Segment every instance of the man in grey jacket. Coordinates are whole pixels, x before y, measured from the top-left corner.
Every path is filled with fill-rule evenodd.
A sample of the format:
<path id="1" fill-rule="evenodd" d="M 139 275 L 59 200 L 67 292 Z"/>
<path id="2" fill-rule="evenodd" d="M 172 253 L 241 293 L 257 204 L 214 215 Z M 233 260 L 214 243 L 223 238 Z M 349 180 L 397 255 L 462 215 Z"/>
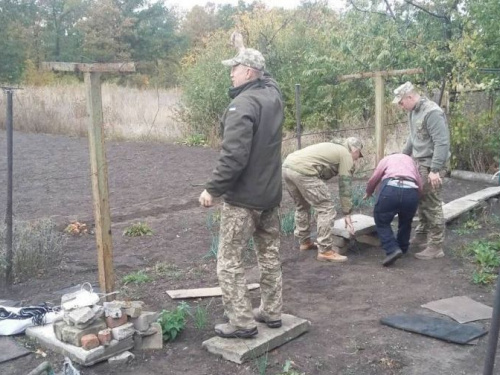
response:
<path id="1" fill-rule="evenodd" d="M 423 194 L 420 200 L 418 209 L 419 221 L 412 244 L 417 246 L 424 251 L 414 254 L 417 259 L 427 260 L 444 257 L 443 245 L 445 233 L 445 223 L 443 214 L 441 197 L 442 183 L 450 156 L 450 136 L 446 116 L 441 108 L 437 104 L 425 97 L 419 95 L 409 81 L 394 90 L 395 97 L 392 103 L 397 104 L 407 111 L 410 133 L 402 152 L 412 157 L 416 160 L 423 185 Z"/>
<path id="2" fill-rule="evenodd" d="M 217 273 L 226 315 L 230 323 L 215 325 L 215 331 L 218 336 L 229 338 L 250 338 L 258 333 L 255 321 L 266 323 L 269 328 L 281 327 L 282 291 L 282 278 L 279 251 L 280 242 L 278 209 L 282 198 L 281 157 L 282 125 L 284 118 L 283 98 L 277 84 L 265 71 L 265 59 L 259 51 L 243 47 L 237 56 L 221 63 L 231 67 L 232 86 L 228 92 L 232 100 L 222 118 L 223 134 L 222 149 L 211 179 L 198 199 L 203 207 L 212 207 L 214 197 L 223 196 L 224 202 L 222 210 L 217 261 Z M 242 259 L 243 252 L 252 236 L 260 271 L 261 305 L 253 311 L 248 293 Z"/>

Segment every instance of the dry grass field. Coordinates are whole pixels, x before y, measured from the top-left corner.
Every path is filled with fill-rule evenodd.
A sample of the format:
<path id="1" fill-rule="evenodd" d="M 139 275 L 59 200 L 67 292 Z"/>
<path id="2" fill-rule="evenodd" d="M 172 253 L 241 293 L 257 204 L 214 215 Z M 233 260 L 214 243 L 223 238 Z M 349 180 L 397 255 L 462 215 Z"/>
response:
<path id="1" fill-rule="evenodd" d="M 187 131 L 186 127 L 175 119 L 180 101 L 180 89 L 162 90 L 142 90 L 113 85 L 103 84 L 102 89 L 104 125 L 107 139 L 146 140 L 161 140 L 170 141 L 182 138 Z M 87 116 L 85 92 L 84 84 L 74 84 L 72 85 L 59 85 L 40 87 L 25 87 L 21 90 L 15 92 L 14 101 L 14 129 L 24 132 L 60 134 L 74 136 L 85 136 L 87 132 Z M 0 109 L 0 124 L 5 124 L 5 111 Z M 1 96 L 0 101 L 0 108 L 5 108 L 5 96 Z"/>

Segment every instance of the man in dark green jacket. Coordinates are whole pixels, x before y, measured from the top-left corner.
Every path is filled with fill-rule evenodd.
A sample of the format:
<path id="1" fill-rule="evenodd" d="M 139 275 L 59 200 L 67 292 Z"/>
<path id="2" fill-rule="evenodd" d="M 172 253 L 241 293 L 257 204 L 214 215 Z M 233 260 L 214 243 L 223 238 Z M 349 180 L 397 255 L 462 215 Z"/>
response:
<path id="1" fill-rule="evenodd" d="M 222 211 L 217 262 L 217 272 L 226 314 L 230 323 L 215 325 L 216 335 L 228 338 L 234 337 L 247 338 L 258 334 L 255 320 L 266 323 L 271 328 L 281 327 L 282 291 L 282 278 L 279 251 L 279 221 L 278 210 L 282 196 L 281 163 L 282 126 L 284 115 L 282 95 L 276 82 L 264 70 L 266 61 L 259 51 L 249 48 L 241 50 L 235 58 L 221 62 L 231 68 L 232 87 L 228 92 L 232 100 L 222 118 L 223 134 L 222 149 L 211 179 L 198 199 L 205 208 L 213 205 L 213 197 L 223 196 L 224 202 Z M 260 271 L 261 305 L 253 311 L 248 293 L 242 259 L 243 252 L 252 236 Z"/>

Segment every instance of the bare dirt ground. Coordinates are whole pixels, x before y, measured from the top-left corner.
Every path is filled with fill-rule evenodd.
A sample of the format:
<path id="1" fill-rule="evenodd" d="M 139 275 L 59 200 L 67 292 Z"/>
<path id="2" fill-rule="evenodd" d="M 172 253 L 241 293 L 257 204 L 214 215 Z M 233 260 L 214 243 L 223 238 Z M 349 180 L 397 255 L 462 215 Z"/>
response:
<path id="1" fill-rule="evenodd" d="M 281 247 L 284 279 L 284 312 L 310 320 L 313 324 L 310 332 L 269 353 L 266 374 L 280 374 L 286 361 L 293 361 L 297 373 L 313 374 L 372 375 L 390 374 L 423 375 L 427 374 L 468 375 L 481 374 L 486 350 L 487 338 L 480 339 L 477 345 L 456 345 L 386 327 L 378 322 L 383 317 L 395 313 L 412 312 L 430 314 L 419 306 L 429 301 L 463 294 L 492 306 L 494 288 L 471 284 L 472 265 L 457 255 L 462 245 L 498 232 L 500 225 L 497 219 L 468 234 L 456 230 L 462 225 L 459 221 L 448 226 L 445 258 L 426 263 L 407 255 L 390 268 L 380 266 L 383 255 L 381 248 L 361 246 L 350 252 L 348 264 L 334 265 L 317 262 L 313 253 L 301 254 L 292 235 L 282 236 Z M 125 298 L 144 300 L 150 310 L 173 309 L 177 304 L 165 292 L 170 289 L 216 286 L 215 259 L 207 257 L 212 239 L 207 221 L 212 211 L 199 207 L 197 199 L 215 164 L 217 152 L 206 148 L 191 148 L 178 145 L 117 142 L 108 142 L 107 150 L 115 268 L 117 284 Z M 16 220 L 30 220 L 51 216 L 62 229 L 71 220 L 93 223 L 87 140 L 58 136 L 15 133 L 14 211 Z M 113 368 L 105 362 L 89 368 L 81 368 L 81 373 L 90 375 L 103 374 L 259 374 L 257 359 L 240 366 L 208 354 L 201 346 L 201 342 L 211 337 L 213 325 L 222 321 L 223 309 L 220 298 L 187 301 L 194 309 L 198 304 L 208 309 L 209 317 L 206 328 L 198 329 L 191 318 L 179 339 L 154 352 L 135 352 L 136 359 L 127 367 Z M 22 301 L 23 305 L 42 302 L 58 302 L 56 291 L 88 281 L 97 285 L 96 243 L 93 235 L 68 236 L 62 259 L 54 259 L 54 267 L 27 281 L 15 284 L 12 290 L 1 294 L 0 298 Z M 46 358 L 33 354 L 0 365 L 0 374 L 26 374 L 47 358 L 58 370 L 64 360 L 61 355 L 47 351 Z M 484 184 L 447 179 L 444 191 L 445 202 L 484 188 Z M 153 229 L 155 235 L 133 238 L 122 236 L 124 228 L 138 221 L 145 222 Z M 148 284 L 123 286 L 122 277 L 142 269 L 154 279 Z M 500 212 L 499 205 L 495 204 L 479 217 L 479 222 Z M 5 212 L 6 183 L 0 185 L 0 212 Z M 6 177 L 6 154 L 0 154 L 0 173 Z M 16 339 L 36 351 L 37 344 L 20 336 Z M 249 250 L 246 265 L 250 270 L 255 264 L 255 259 Z M 154 267 L 161 262 L 169 264 L 167 271 L 159 272 Z M 284 193 L 283 210 L 291 209 L 290 198 Z M 0 149 L 6 150 L 5 134 L 0 134 Z M 254 306 L 258 305 L 259 293 L 255 290 L 252 294 Z"/>

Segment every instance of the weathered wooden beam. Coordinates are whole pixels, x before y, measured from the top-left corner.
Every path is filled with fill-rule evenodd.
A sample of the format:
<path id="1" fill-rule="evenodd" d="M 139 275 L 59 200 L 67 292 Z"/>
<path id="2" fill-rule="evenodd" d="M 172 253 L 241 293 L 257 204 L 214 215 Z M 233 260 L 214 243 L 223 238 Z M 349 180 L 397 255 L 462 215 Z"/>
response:
<path id="1" fill-rule="evenodd" d="M 378 76 L 384 77 L 391 76 L 395 76 L 407 74 L 413 74 L 424 73 L 423 68 L 412 68 L 414 69 L 394 70 L 386 71 L 370 72 L 366 72 L 347 75 L 338 76 L 336 79 L 337 82 L 352 80 L 356 79 L 371 78 Z"/>
<path id="2" fill-rule="evenodd" d="M 105 152 L 104 141 L 103 119 L 101 89 L 100 73 L 92 72 L 86 72 L 84 76 L 87 96 L 87 105 L 89 117 L 88 128 L 88 135 L 91 171 L 91 183 L 92 187 L 96 238 L 98 257 L 98 269 L 100 288 L 105 293 L 110 293 L 114 291 L 113 247 L 112 249 L 110 209 L 108 187 L 108 179 L 107 164 Z"/>
<path id="3" fill-rule="evenodd" d="M 112 73 L 126 73 L 135 72 L 135 62 L 111 63 L 79 63 L 57 62 L 42 62 L 40 67 L 44 70 L 54 71 L 73 72 L 89 72 Z"/>

